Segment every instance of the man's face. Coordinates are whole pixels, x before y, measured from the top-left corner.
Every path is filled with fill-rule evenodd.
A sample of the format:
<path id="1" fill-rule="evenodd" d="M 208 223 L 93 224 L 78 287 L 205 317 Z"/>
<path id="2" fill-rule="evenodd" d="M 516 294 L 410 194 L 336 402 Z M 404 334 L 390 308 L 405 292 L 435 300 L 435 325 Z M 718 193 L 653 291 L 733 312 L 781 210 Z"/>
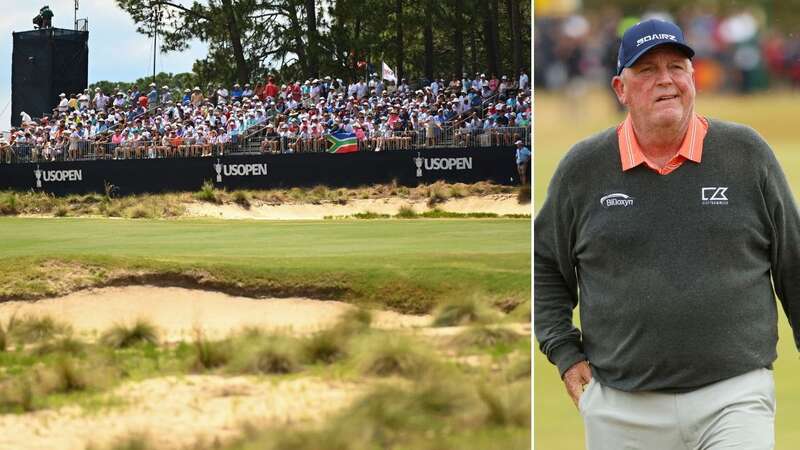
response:
<path id="1" fill-rule="evenodd" d="M 673 126 L 683 122 L 687 123 L 693 111 L 696 91 L 694 81 L 693 69 L 690 60 L 678 48 L 668 45 L 655 48 L 639 58 L 632 67 L 624 69 L 621 76 L 614 77 L 612 85 L 620 102 L 627 106 L 635 123 L 648 127 L 658 127 Z"/>

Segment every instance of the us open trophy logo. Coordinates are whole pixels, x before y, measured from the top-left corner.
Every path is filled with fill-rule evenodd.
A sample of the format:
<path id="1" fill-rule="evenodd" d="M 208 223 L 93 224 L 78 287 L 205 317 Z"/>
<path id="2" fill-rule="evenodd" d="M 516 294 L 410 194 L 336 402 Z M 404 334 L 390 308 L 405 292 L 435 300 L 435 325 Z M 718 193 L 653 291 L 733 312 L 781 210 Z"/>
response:
<path id="1" fill-rule="evenodd" d="M 413 158 L 416 166 L 417 167 L 416 174 L 417 178 L 422 176 L 422 172 L 423 158 L 421 158 L 421 156 L 419 152 L 418 151 L 418 156 L 415 158 Z"/>
<path id="2" fill-rule="evenodd" d="M 34 174 L 36 178 L 36 187 L 41 189 L 42 185 L 41 179 L 42 175 L 42 171 L 40 169 L 38 163 L 37 166 L 35 170 L 34 169 Z"/>
<path id="3" fill-rule="evenodd" d="M 217 182 L 220 183 L 222 182 L 222 166 L 219 159 L 218 158 L 216 164 L 214 164 L 214 168 L 217 174 L 216 179 Z"/>

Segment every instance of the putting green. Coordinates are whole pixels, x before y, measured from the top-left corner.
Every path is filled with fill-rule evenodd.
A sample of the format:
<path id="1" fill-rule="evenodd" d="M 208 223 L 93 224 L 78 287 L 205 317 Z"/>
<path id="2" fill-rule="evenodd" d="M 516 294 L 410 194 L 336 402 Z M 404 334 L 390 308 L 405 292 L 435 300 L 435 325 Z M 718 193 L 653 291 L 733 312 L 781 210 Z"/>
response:
<path id="1" fill-rule="evenodd" d="M 0 227 L 8 238 L 0 240 L 0 296 L 26 295 L 34 298 L 50 291 L 48 279 L 63 277 L 64 268 L 48 269 L 48 259 L 91 266 L 99 284 L 108 275 L 101 269 L 140 270 L 174 273 L 201 270 L 229 283 L 264 286 L 269 291 L 292 295 L 320 293 L 317 297 L 377 303 L 407 312 L 426 312 L 438 302 L 455 296 L 476 295 L 491 300 L 530 298 L 530 219 L 447 219 L 308 221 L 134 220 L 64 218 L 60 219 L 1 218 Z"/>

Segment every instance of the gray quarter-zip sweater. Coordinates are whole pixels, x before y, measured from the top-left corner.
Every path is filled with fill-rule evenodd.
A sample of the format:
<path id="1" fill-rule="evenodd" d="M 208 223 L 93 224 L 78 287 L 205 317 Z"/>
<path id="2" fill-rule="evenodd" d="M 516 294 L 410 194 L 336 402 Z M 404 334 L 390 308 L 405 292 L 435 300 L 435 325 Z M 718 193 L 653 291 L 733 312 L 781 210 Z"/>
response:
<path id="1" fill-rule="evenodd" d="M 591 363 L 593 374 L 601 384 L 625 391 L 662 391 L 685 392 L 768 365 L 776 359 L 777 311 L 774 293 L 778 296 L 793 328 L 796 346 L 800 341 L 800 218 L 782 170 L 767 143 L 750 127 L 710 119 L 700 164 L 689 161 L 665 177 L 641 165 L 622 172 L 617 136 L 613 127 L 577 144 L 563 159 L 551 181 L 546 200 L 534 223 L 534 330 L 541 349 L 562 373 L 576 362 L 586 359 Z M 581 331 L 572 324 L 572 311 L 579 305 Z"/>

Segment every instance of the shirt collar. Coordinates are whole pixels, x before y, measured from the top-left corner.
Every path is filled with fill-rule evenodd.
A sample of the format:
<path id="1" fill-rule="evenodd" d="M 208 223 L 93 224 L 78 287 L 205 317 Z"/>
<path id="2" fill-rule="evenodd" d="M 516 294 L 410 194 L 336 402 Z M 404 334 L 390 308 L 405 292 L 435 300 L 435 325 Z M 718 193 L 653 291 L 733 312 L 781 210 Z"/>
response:
<path id="1" fill-rule="evenodd" d="M 631 115 L 629 113 L 626 118 L 617 128 L 620 156 L 623 171 L 626 171 L 648 161 L 640 146 L 634 133 Z M 679 149 L 675 156 L 679 155 L 696 163 L 700 163 L 703 149 L 703 142 L 708 129 L 708 124 L 707 119 L 694 113 L 692 119 Z"/>

